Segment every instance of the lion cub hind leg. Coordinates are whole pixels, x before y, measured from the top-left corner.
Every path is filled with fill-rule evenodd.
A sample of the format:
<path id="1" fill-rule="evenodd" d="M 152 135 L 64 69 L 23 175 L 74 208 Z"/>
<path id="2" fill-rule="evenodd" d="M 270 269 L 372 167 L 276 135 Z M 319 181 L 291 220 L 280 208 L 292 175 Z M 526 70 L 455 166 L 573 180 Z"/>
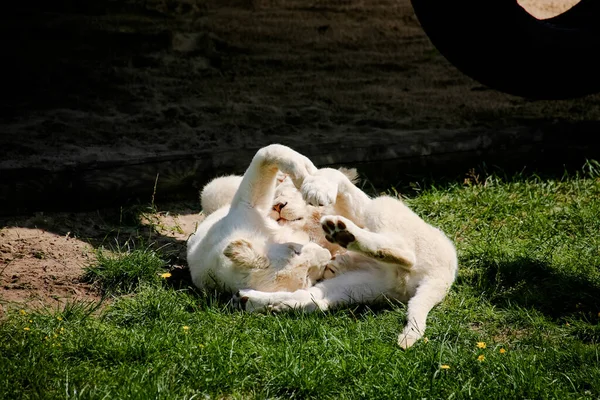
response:
<path id="1" fill-rule="evenodd" d="M 410 269 L 416 262 L 416 257 L 414 252 L 406 247 L 405 242 L 401 239 L 390 233 L 376 233 L 368 231 L 357 226 L 350 220 L 341 216 L 325 216 L 321 218 L 322 229 L 325 233 L 326 239 L 332 243 L 336 243 L 343 247 L 383 262 L 396 264 L 401 266 L 406 269 Z"/>
<path id="2" fill-rule="evenodd" d="M 252 269 L 264 269 L 269 268 L 270 263 L 267 257 L 259 252 L 253 245 L 252 243 L 244 239 L 238 239 L 229 243 L 222 253 L 233 262 L 237 266 Z"/>
<path id="3" fill-rule="evenodd" d="M 434 306 L 442 301 L 447 293 L 449 285 L 442 280 L 424 280 L 417 289 L 416 294 L 409 300 L 407 308 L 407 322 L 405 327 L 398 337 L 398 343 L 401 348 L 406 349 L 410 347 L 423 336 L 426 326 L 426 322 L 428 314 Z"/>

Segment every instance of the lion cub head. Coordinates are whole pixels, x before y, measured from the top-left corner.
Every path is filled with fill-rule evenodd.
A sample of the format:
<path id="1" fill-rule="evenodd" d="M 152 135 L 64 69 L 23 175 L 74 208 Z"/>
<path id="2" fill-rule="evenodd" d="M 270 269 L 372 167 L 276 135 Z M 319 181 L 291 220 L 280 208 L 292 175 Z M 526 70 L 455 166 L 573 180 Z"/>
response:
<path id="1" fill-rule="evenodd" d="M 311 241 L 316 243 L 326 248 L 333 253 L 339 251 L 339 246 L 332 244 L 325 239 L 321 226 L 320 220 L 324 211 L 322 207 L 315 207 L 308 204 L 304 201 L 300 192 L 294 185 L 292 181 L 289 177 L 284 177 L 276 188 L 273 206 L 268 216 L 275 220 L 280 225 L 287 226 L 296 231 L 305 231 L 309 236 Z M 354 184 L 358 181 L 358 175 L 356 169 L 339 168 Z"/>

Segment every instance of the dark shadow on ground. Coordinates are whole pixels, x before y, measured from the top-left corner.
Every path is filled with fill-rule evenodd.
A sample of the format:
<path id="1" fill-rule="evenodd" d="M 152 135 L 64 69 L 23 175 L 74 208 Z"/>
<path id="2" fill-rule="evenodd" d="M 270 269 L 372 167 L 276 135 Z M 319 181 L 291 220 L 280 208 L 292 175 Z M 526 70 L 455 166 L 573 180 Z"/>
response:
<path id="1" fill-rule="evenodd" d="M 560 319 L 576 315 L 580 317 L 583 315 L 596 316 L 600 307 L 600 285 L 576 275 L 558 271 L 546 262 L 521 257 L 510 261 L 500 262 L 496 260 L 479 260 L 479 264 L 483 270 L 471 283 L 485 292 L 492 303 L 501 307 L 518 307 L 534 309 L 551 318 Z"/>
<path id="2" fill-rule="evenodd" d="M 123 74 L 124 68 L 136 69 L 153 69 L 159 64 L 152 54 L 171 50 L 172 33 L 166 28 L 177 23 L 167 14 L 147 9 L 141 4 L 107 1 L 75 2 L 48 1 L 20 7 L 15 5 L 0 17 L 3 51 L 7 58 L 6 69 L 0 78 L 4 84 L 4 89 L 0 95 L 0 117 L 14 118 L 34 110 L 53 109 L 75 109 L 83 111 L 97 111 L 112 107 L 118 109 L 135 109 L 136 96 L 130 91 L 120 86 L 128 77 Z M 153 29 L 138 22 L 145 19 L 159 21 L 163 25 Z M 119 22 L 130 23 L 136 28 L 119 29 Z M 115 15 L 114 20 L 105 20 L 107 16 Z"/>

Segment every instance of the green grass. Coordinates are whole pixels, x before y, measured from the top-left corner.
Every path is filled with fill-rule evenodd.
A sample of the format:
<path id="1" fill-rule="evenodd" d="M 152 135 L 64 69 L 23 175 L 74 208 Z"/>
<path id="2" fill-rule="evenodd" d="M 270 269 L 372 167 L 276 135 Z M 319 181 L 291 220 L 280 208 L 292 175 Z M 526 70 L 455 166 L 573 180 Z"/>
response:
<path id="1" fill-rule="evenodd" d="M 0 325 L 0 398 L 106 398 L 117 399 L 266 398 L 483 399 L 557 399 L 600 398 L 600 180 L 592 162 L 584 174 L 556 179 L 517 176 L 508 178 L 491 177 L 452 184 L 430 185 L 405 201 L 426 220 L 439 226 L 455 240 L 460 256 L 460 274 L 447 299 L 430 313 L 426 339 L 405 352 L 398 348 L 395 340 L 404 323 L 405 307 L 395 303 L 374 307 L 358 306 L 325 313 L 272 315 L 250 315 L 230 309 L 226 297 L 187 288 L 176 289 L 158 275 L 164 269 L 160 251 L 123 249 L 119 257 L 103 259 L 89 270 L 108 291 L 119 294 L 110 305 L 97 311 L 97 305 L 71 304 L 63 309 L 21 313 L 14 310 Z M 127 273 L 137 265 L 139 269 L 133 276 Z M 485 348 L 478 348 L 477 342 L 485 342 Z"/>
<path id="2" fill-rule="evenodd" d="M 110 294 L 115 294 L 131 292 L 138 288 L 143 283 L 158 283 L 160 280 L 160 272 L 164 273 L 163 268 L 166 264 L 157 252 L 150 247 L 146 248 L 129 250 L 129 247 L 123 248 L 119 246 L 115 252 L 110 253 L 103 249 L 96 250 L 96 254 L 97 262 L 85 269 L 84 279 L 92 283 L 98 284 L 103 292 Z"/>

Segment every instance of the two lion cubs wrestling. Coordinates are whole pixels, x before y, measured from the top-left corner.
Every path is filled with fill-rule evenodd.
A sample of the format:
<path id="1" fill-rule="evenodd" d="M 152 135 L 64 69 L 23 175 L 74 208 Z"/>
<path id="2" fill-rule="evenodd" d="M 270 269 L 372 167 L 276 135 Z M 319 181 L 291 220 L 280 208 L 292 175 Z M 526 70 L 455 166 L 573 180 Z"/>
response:
<path id="1" fill-rule="evenodd" d="M 230 176 L 215 179 L 202 190 L 202 207 L 208 215 L 188 241 L 187 257 L 193 283 L 200 288 L 213 287 L 231 292 L 239 306 L 248 311 L 323 310 L 351 303 L 366 303 L 391 298 L 407 303 L 407 323 L 398 338 L 399 345 L 406 349 L 423 336 L 429 311 L 444 298 L 455 279 L 458 269 L 456 250 L 444 233 L 425 222 L 397 198 L 386 196 L 371 198 L 353 184 L 356 177 L 354 170 L 317 169 L 308 158 L 285 146 L 276 144 L 259 149 L 243 177 Z"/>

